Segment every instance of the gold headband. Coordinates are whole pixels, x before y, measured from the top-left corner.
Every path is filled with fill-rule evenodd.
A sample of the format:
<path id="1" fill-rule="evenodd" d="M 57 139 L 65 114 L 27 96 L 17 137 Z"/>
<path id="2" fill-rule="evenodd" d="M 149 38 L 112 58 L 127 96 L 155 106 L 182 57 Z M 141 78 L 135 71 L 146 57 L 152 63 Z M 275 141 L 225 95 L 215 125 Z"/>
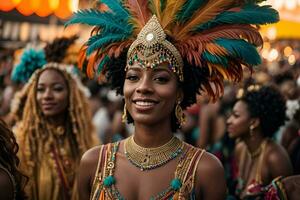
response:
<path id="1" fill-rule="evenodd" d="M 171 70 L 178 75 L 180 81 L 183 81 L 183 61 L 179 52 L 173 44 L 166 40 L 166 35 L 163 30 L 156 16 L 154 14 L 152 17 L 146 24 L 138 35 L 137 39 L 132 43 L 127 54 L 127 66 L 133 66 L 134 62 L 138 62 L 142 67 L 147 68 L 154 68 L 160 64 L 166 62 L 168 63 Z"/>

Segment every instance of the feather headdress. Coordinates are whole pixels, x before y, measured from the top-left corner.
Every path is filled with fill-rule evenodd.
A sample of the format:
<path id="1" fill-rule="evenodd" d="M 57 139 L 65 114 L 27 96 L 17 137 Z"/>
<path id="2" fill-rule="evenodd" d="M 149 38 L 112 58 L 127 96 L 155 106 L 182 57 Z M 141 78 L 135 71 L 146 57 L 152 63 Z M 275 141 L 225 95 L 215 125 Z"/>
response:
<path id="1" fill-rule="evenodd" d="M 209 72 L 207 81 L 202 84 L 200 89 L 206 91 L 211 97 L 215 98 L 223 92 L 223 80 L 240 81 L 242 77 L 242 65 L 252 69 L 252 66 L 259 65 L 261 60 L 256 48 L 261 46 L 263 41 L 258 31 L 258 26 L 263 24 L 274 23 L 280 19 L 277 11 L 266 5 L 261 6 L 257 4 L 263 0 L 149 0 L 99 0 L 95 9 L 80 10 L 65 24 L 68 25 L 78 23 L 94 26 L 91 36 L 81 49 L 79 62 L 82 66 L 84 60 L 88 57 L 88 63 L 86 69 L 88 77 L 98 76 L 104 73 L 110 59 L 119 57 L 122 52 L 130 47 L 133 42 L 137 39 L 138 35 L 153 15 L 156 16 L 164 32 L 169 38 L 180 54 L 181 58 L 193 66 L 201 68 L 206 68 Z"/>
<path id="2" fill-rule="evenodd" d="M 12 72 L 11 78 L 13 82 L 20 83 L 26 83 L 34 72 L 38 69 L 42 68 L 45 63 L 46 65 L 46 59 L 45 54 L 43 50 L 38 50 L 31 48 L 27 48 L 29 49 L 24 49 L 24 50 L 21 56 L 19 64 L 17 64 L 14 68 Z"/>

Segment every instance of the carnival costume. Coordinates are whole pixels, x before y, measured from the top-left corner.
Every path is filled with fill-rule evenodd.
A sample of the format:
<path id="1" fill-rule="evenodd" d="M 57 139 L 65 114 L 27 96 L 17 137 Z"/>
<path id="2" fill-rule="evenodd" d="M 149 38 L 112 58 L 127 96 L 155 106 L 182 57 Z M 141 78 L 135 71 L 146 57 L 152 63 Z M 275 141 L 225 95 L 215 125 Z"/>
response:
<path id="1" fill-rule="evenodd" d="M 67 71 L 68 65 L 52 62 L 42 65 L 35 65 L 42 62 L 33 62 L 36 56 L 32 56 L 31 65 L 19 65 L 15 70 L 15 75 L 18 79 L 27 81 L 25 86 L 15 99 L 12 111 L 16 115 L 17 121 L 14 131 L 20 148 L 19 155 L 22 171 L 30 178 L 26 188 L 26 191 L 30 199 L 35 200 L 41 199 L 44 200 L 59 200 L 78 199 L 76 187 L 77 187 L 76 174 L 82 154 L 88 149 L 97 144 L 93 135 L 93 128 L 91 122 L 91 116 L 86 97 L 77 80 L 72 74 Z M 46 70 L 57 70 L 62 76 L 66 83 L 69 92 L 68 99 L 69 105 L 65 112 L 67 117 L 64 125 L 56 126 L 52 125 L 43 114 L 36 101 L 37 85 L 39 77 Z M 39 58 L 46 58 L 46 56 L 39 56 Z M 35 52 L 31 49 L 30 52 Z"/>
<path id="2" fill-rule="evenodd" d="M 195 85 L 198 94 L 203 93 L 215 100 L 223 93 L 223 80 L 240 81 L 243 73 L 242 66 L 245 66 L 252 70 L 252 66 L 259 65 L 261 60 L 256 48 L 261 46 L 263 41 L 258 31 L 258 25 L 277 22 L 279 18 L 277 11 L 268 6 L 259 6 L 255 0 L 165 0 L 101 0 L 96 3 L 96 8 L 77 11 L 66 25 L 80 23 L 94 26 L 91 36 L 81 49 L 79 64 L 89 77 L 97 76 L 100 81 L 105 81 L 110 68 L 110 60 L 118 60 L 125 51 L 127 55 L 127 62 L 119 66 L 125 72 L 129 66 L 137 63 L 144 68 L 154 68 L 163 63 L 167 63 L 169 68 L 178 76 L 178 81 L 182 83 L 190 83 Z M 151 148 L 135 147 L 133 139 L 129 138 L 124 141 L 125 155 L 129 161 L 142 170 L 150 170 L 165 164 L 170 160 L 180 157 L 175 176 L 167 190 L 152 198 L 155 199 L 195 199 L 194 189 L 195 169 L 204 151 L 190 146 L 180 141 L 168 147 L 158 147 L 168 149 L 165 156 L 155 156 L 157 160 L 150 160 L 147 154 L 156 150 Z M 118 143 L 105 145 L 101 147 L 98 166 L 92 192 L 91 199 L 95 200 L 114 199 L 123 199 L 115 187 L 116 180 L 113 175 L 118 147 Z M 193 99 L 184 105 L 177 103 L 175 111 L 176 117 L 180 123 L 184 121 L 181 106 L 185 107 L 197 101 Z M 86 58 L 88 58 L 87 66 L 83 65 Z"/>

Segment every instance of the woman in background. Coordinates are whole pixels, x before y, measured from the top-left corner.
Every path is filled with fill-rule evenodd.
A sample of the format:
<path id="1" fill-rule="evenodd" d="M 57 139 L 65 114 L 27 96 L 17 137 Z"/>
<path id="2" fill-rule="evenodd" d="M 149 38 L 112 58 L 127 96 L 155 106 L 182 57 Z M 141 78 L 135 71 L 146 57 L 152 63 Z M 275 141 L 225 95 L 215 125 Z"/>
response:
<path id="1" fill-rule="evenodd" d="M 292 166 L 286 151 L 279 145 L 272 140 L 272 137 L 279 127 L 284 124 L 285 116 L 285 102 L 281 94 L 273 88 L 268 86 L 262 87 L 255 85 L 251 85 L 238 100 L 234 106 L 232 114 L 227 120 L 228 126 L 228 130 L 230 137 L 240 139 L 240 142 L 236 145 L 235 152 L 239 173 L 236 194 L 240 198 L 245 199 L 250 196 L 263 195 L 263 187 L 269 184 L 274 179 L 279 176 L 287 176 L 292 174 Z"/>

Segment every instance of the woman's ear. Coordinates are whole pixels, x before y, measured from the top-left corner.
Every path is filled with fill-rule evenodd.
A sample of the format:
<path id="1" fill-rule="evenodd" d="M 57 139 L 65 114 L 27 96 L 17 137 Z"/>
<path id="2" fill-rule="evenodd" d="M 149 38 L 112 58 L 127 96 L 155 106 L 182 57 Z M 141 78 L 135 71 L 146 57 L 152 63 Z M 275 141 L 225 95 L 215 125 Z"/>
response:
<path id="1" fill-rule="evenodd" d="M 258 118 L 255 118 L 251 119 L 251 127 L 252 125 L 254 129 L 260 126 L 260 119 Z"/>

